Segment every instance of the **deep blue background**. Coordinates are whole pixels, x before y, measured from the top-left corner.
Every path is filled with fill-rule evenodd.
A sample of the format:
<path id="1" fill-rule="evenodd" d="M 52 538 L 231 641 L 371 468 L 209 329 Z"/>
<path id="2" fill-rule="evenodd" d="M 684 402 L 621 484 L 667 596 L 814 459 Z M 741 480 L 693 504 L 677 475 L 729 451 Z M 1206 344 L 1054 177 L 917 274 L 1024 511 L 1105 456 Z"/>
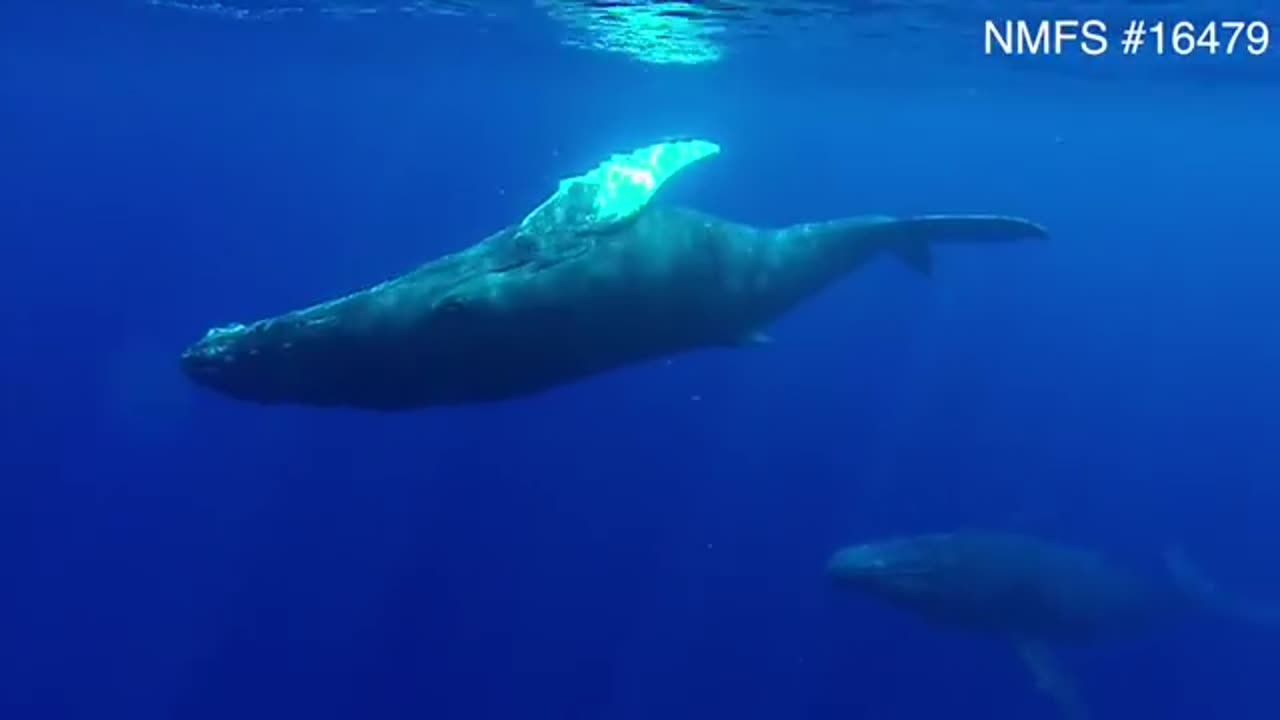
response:
<path id="1" fill-rule="evenodd" d="M 789 72 L 784 57 L 705 68 L 659 68 L 555 47 L 537 36 L 494 34 L 486 45 L 446 24 L 241 25 L 142 12 L 42 9 L 11 15 L 0 54 L 0 203 L 3 451 L 0 463 L 0 718 L 579 718 L 583 719 L 1052 717 L 1011 652 L 996 642 L 946 634 L 864 599 L 833 596 L 820 571 L 835 546 L 886 533 L 984 525 L 1094 545 L 1153 572 L 1164 547 L 1180 542 L 1225 586 L 1280 599 L 1280 492 L 1276 193 L 1280 81 L 1216 85 L 1147 75 L 1012 72 L 993 60 L 889 69 L 851 51 L 816 74 Z M 932 280 L 885 260 L 817 297 L 772 329 L 773 346 L 679 356 L 502 405 L 391 415 L 247 406 L 195 390 L 177 374 L 176 352 L 211 325 L 256 318 L 377 281 L 500 228 L 602 156 L 670 134 L 711 136 L 725 152 L 672 184 L 667 197 L 740 220 L 773 225 L 867 212 L 987 211 L 1032 216 L 1054 232 L 1046 244 L 941 249 Z M 1063 652 L 1098 718 L 1276 718 L 1274 658 L 1280 635 L 1201 616 L 1159 634 Z"/>

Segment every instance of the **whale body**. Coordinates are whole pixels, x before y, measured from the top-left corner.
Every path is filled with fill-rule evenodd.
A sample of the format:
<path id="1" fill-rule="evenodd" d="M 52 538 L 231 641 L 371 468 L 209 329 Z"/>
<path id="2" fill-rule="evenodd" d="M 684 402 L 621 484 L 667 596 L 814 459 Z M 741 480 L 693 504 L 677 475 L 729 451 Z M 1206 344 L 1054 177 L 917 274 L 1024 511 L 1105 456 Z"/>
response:
<path id="1" fill-rule="evenodd" d="M 593 171 L 562 181 L 560 189 L 526 217 L 462 251 L 434 259 L 399 277 L 335 299 L 254 322 L 213 329 L 181 353 L 181 367 L 192 381 L 228 396 L 259 403 L 396 410 L 501 400 L 537 392 L 597 373 L 683 351 L 757 343 L 770 322 L 841 277 L 886 253 L 927 274 L 932 266 L 930 245 L 940 242 L 997 242 L 1046 237 L 1045 229 L 1024 219 L 991 215 L 863 216 L 777 228 L 757 227 L 650 201 L 664 181 L 684 166 L 720 150 L 713 142 L 695 140 L 662 143 L 610 158 Z"/>
<path id="2" fill-rule="evenodd" d="M 872 596 L 939 626 L 971 631 L 1011 642 L 1037 682 L 1058 706 L 1064 717 L 1080 720 L 1090 715 L 1070 678 L 1059 666 L 1051 647 L 1149 631 L 1196 611 L 1209 611 L 1266 628 L 1280 627 L 1280 614 L 1270 607 L 1250 603 L 1221 591 L 1176 550 L 1165 554 L 1166 572 L 1155 577 L 1124 567 L 1092 549 L 1068 546 L 1031 536 L 1008 532 L 971 530 L 902 536 L 842 547 L 828 559 L 827 576 L 837 588 Z"/>

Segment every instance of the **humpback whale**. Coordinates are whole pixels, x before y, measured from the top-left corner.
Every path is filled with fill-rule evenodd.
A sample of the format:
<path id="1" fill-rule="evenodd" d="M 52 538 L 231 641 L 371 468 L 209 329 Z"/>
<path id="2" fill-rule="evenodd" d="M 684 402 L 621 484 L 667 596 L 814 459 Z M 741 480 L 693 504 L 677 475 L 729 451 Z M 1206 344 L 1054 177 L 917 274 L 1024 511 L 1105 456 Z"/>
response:
<path id="1" fill-rule="evenodd" d="M 554 193 L 521 220 L 460 251 L 435 258 L 401 276 L 337 298 L 249 323 L 214 328 L 181 352 L 180 365 L 191 381 L 228 396 L 256 403 L 359 408 L 388 411 L 504 400 L 645 360 L 698 348 L 748 346 L 765 340 L 764 329 L 772 321 L 839 278 L 882 255 L 897 257 L 922 274 L 931 272 L 931 244 L 945 242 L 1001 242 L 1046 237 L 1043 227 L 1024 219 L 992 215 L 861 216 L 775 228 L 758 227 L 718 218 L 700 211 L 651 202 L 659 189 L 680 170 L 721 150 L 713 141 L 681 138 L 611 156 L 586 173 L 562 180 Z"/>
<path id="2" fill-rule="evenodd" d="M 1147 631 L 1190 611 L 1206 609 L 1274 627 L 1280 619 L 1273 609 L 1249 606 L 1217 589 L 1177 551 L 1166 552 L 1167 575 L 1152 578 L 1121 566 L 1090 549 L 1065 546 L 1030 536 L 992 531 L 965 531 L 898 537 L 841 548 L 830 557 L 826 571 L 834 586 L 868 594 L 940 626 L 997 636 L 1011 641 L 1037 680 L 1038 687 L 1049 694 L 1068 718 L 1086 718 L 1086 709 L 1070 681 L 1058 666 L 1050 646 L 1090 641 L 1120 634 Z"/>

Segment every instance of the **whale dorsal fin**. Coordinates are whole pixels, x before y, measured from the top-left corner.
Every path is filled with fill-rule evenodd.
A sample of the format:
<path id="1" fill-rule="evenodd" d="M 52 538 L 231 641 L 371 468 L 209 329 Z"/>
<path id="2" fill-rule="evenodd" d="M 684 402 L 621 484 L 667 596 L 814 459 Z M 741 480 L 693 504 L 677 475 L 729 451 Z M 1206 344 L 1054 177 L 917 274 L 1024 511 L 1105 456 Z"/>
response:
<path id="1" fill-rule="evenodd" d="M 706 140 L 687 139 L 660 142 L 625 153 L 614 154 L 584 174 L 562 180 L 556 192 L 526 216 L 518 227 L 521 234 L 601 232 L 637 215 L 650 201 L 663 184 L 683 168 L 719 152 L 718 144 Z"/>

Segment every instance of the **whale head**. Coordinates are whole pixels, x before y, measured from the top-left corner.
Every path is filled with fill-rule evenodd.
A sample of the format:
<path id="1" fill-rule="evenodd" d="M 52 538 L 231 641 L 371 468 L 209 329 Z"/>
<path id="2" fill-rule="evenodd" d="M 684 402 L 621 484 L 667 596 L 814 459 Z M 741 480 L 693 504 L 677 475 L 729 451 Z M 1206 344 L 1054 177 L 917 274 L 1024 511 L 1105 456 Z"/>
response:
<path id="1" fill-rule="evenodd" d="M 908 537 L 891 539 L 848 546 L 840 549 L 831 556 L 827 565 L 827 575 L 835 586 L 864 593 L 896 604 L 915 605 L 927 601 L 930 596 L 946 588 L 945 576 L 947 565 L 941 544 L 926 537 Z"/>
<path id="2" fill-rule="evenodd" d="M 220 395 L 264 405 L 298 405 L 393 410 L 504 399 L 530 389 L 554 376 L 556 358 L 565 355 L 559 344 L 530 342 L 529 324 L 556 322 L 545 313 L 510 311 L 490 299 L 485 283 L 457 283 L 446 293 L 418 293 L 411 276 L 406 281 L 247 324 L 238 323 L 212 329 L 179 352 L 180 370 L 195 384 Z"/>
<path id="3" fill-rule="evenodd" d="M 269 403 L 286 400 L 291 388 L 304 378 L 291 377 L 288 347 L 282 347 L 277 338 L 263 322 L 249 325 L 236 324 L 210 329 L 203 337 L 184 348 L 179 357 L 180 368 L 189 379 L 198 385 L 238 399 Z"/>
<path id="4" fill-rule="evenodd" d="M 424 382 L 430 379 L 431 362 L 412 346 L 394 346 L 394 338 L 384 338 L 377 333 L 380 328 L 362 321 L 363 314 L 344 320 L 324 305 L 246 324 L 235 323 L 211 329 L 180 352 L 179 367 L 192 382 L 218 394 L 260 404 L 307 404 L 323 406 L 353 405 L 392 409 L 406 403 L 405 376 Z"/>

